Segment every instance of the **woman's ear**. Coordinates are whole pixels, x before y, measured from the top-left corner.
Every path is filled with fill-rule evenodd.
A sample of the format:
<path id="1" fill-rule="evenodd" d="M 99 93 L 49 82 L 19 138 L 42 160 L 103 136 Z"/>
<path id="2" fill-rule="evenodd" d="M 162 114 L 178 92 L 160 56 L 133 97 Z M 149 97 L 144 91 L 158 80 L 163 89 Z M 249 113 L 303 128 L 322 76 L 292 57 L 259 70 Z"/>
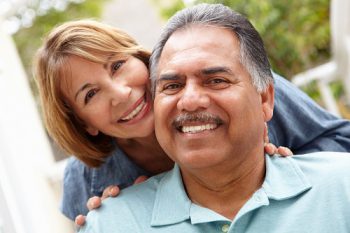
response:
<path id="1" fill-rule="evenodd" d="M 262 109 L 264 116 L 264 120 L 265 122 L 269 121 L 272 117 L 273 116 L 274 102 L 274 88 L 273 84 L 269 84 L 269 85 L 264 92 L 261 92 Z"/>
<path id="2" fill-rule="evenodd" d="M 96 128 L 89 126 L 87 128 L 86 126 L 86 131 L 92 136 L 97 136 L 99 132 Z"/>

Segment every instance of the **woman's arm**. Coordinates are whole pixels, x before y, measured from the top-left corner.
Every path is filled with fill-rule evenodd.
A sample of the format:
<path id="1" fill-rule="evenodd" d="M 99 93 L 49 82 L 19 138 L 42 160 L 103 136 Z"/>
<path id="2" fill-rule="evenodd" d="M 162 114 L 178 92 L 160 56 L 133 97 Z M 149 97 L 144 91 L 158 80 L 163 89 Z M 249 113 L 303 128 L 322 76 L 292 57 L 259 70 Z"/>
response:
<path id="1" fill-rule="evenodd" d="M 64 215 L 74 221 L 75 217 L 81 214 L 86 215 L 89 209 L 87 208 L 86 204 L 91 197 L 96 196 L 101 197 L 107 186 L 116 185 L 121 189 L 129 186 L 133 184 L 137 178 L 144 175 L 149 176 L 147 172 L 140 168 L 129 159 L 118 147 L 106 160 L 99 168 L 90 168 L 75 158 L 74 157 L 70 158 L 65 170 L 63 184 L 63 196 L 61 204 L 61 210 Z"/>
<path id="2" fill-rule="evenodd" d="M 268 123 L 269 127 L 269 137 L 271 142 L 277 146 L 285 146 L 291 149 L 294 154 L 302 154 L 310 152 L 327 150 L 328 151 L 336 151 L 343 152 L 350 151 L 350 121 L 341 119 L 331 114 L 319 106 L 309 97 L 288 81 L 274 73 L 275 83 L 275 105 L 273 119 Z"/>

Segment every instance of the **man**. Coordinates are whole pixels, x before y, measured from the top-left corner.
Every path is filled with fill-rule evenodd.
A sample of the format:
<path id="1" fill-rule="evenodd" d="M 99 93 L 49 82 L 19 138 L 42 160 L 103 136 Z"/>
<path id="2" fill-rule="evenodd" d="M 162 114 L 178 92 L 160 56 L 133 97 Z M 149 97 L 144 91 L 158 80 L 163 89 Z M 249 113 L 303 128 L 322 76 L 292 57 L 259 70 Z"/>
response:
<path id="1" fill-rule="evenodd" d="M 336 153 L 318 153 L 286 158 L 264 156 L 263 142 L 264 124 L 272 118 L 274 93 L 272 76 L 261 38 L 249 22 L 242 16 L 221 5 L 201 4 L 178 13 L 171 19 L 153 53 L 151 60 L 151 73 L 155 96 L 154 102 L 157 138 L 165 151 L 177 164 L 173 170 L 154 177 L 142 184 L 123 191 L 118 198 L 110 199 L 98 210 L 89 214 L 87 223 L 82 232 L 229 232 L 348 232 L 350 228 L 350 168 L 350 155 Z"/>

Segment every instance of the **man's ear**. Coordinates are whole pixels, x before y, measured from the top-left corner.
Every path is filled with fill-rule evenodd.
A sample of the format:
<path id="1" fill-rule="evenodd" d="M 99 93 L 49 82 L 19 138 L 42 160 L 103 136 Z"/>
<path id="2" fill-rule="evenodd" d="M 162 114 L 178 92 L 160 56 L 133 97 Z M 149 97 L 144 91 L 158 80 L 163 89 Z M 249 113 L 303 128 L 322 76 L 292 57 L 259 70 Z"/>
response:
<path id="1" fill-rule="evenodd" d="M 262 109 L 264 116 L 264 120 L 265 122 L 269 121 L 272 117 L 273 116 L 274 102 L 274 87 L 272 83 L 266 88 L 266 90 L 260 93 L 261 97 L 262 105 Z"/>
<path id="2" fill-rule="evenodd" d="M 99 132 L 96 128 L 89 126 L 88 127 L 87 125 L 86 130 L 91 136 L 97 136 Z"/>

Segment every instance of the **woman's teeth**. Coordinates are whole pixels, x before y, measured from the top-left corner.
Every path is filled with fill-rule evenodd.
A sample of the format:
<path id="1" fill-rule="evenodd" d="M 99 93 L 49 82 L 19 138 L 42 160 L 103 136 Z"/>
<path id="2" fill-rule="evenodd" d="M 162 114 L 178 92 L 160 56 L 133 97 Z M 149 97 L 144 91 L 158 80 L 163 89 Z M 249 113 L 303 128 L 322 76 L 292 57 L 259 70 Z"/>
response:
<path id="1" fill-rule="evenodd" d="M 141 104 L 140 102 L 140 105 L 139 105 L 129 114 L 125 117 L 123 118 L 121 118 L 121 120 L 126 121 L 130 120 L 136 116 L 142 109 L 145 105 L 146 103 L 144 99 Z"/>

